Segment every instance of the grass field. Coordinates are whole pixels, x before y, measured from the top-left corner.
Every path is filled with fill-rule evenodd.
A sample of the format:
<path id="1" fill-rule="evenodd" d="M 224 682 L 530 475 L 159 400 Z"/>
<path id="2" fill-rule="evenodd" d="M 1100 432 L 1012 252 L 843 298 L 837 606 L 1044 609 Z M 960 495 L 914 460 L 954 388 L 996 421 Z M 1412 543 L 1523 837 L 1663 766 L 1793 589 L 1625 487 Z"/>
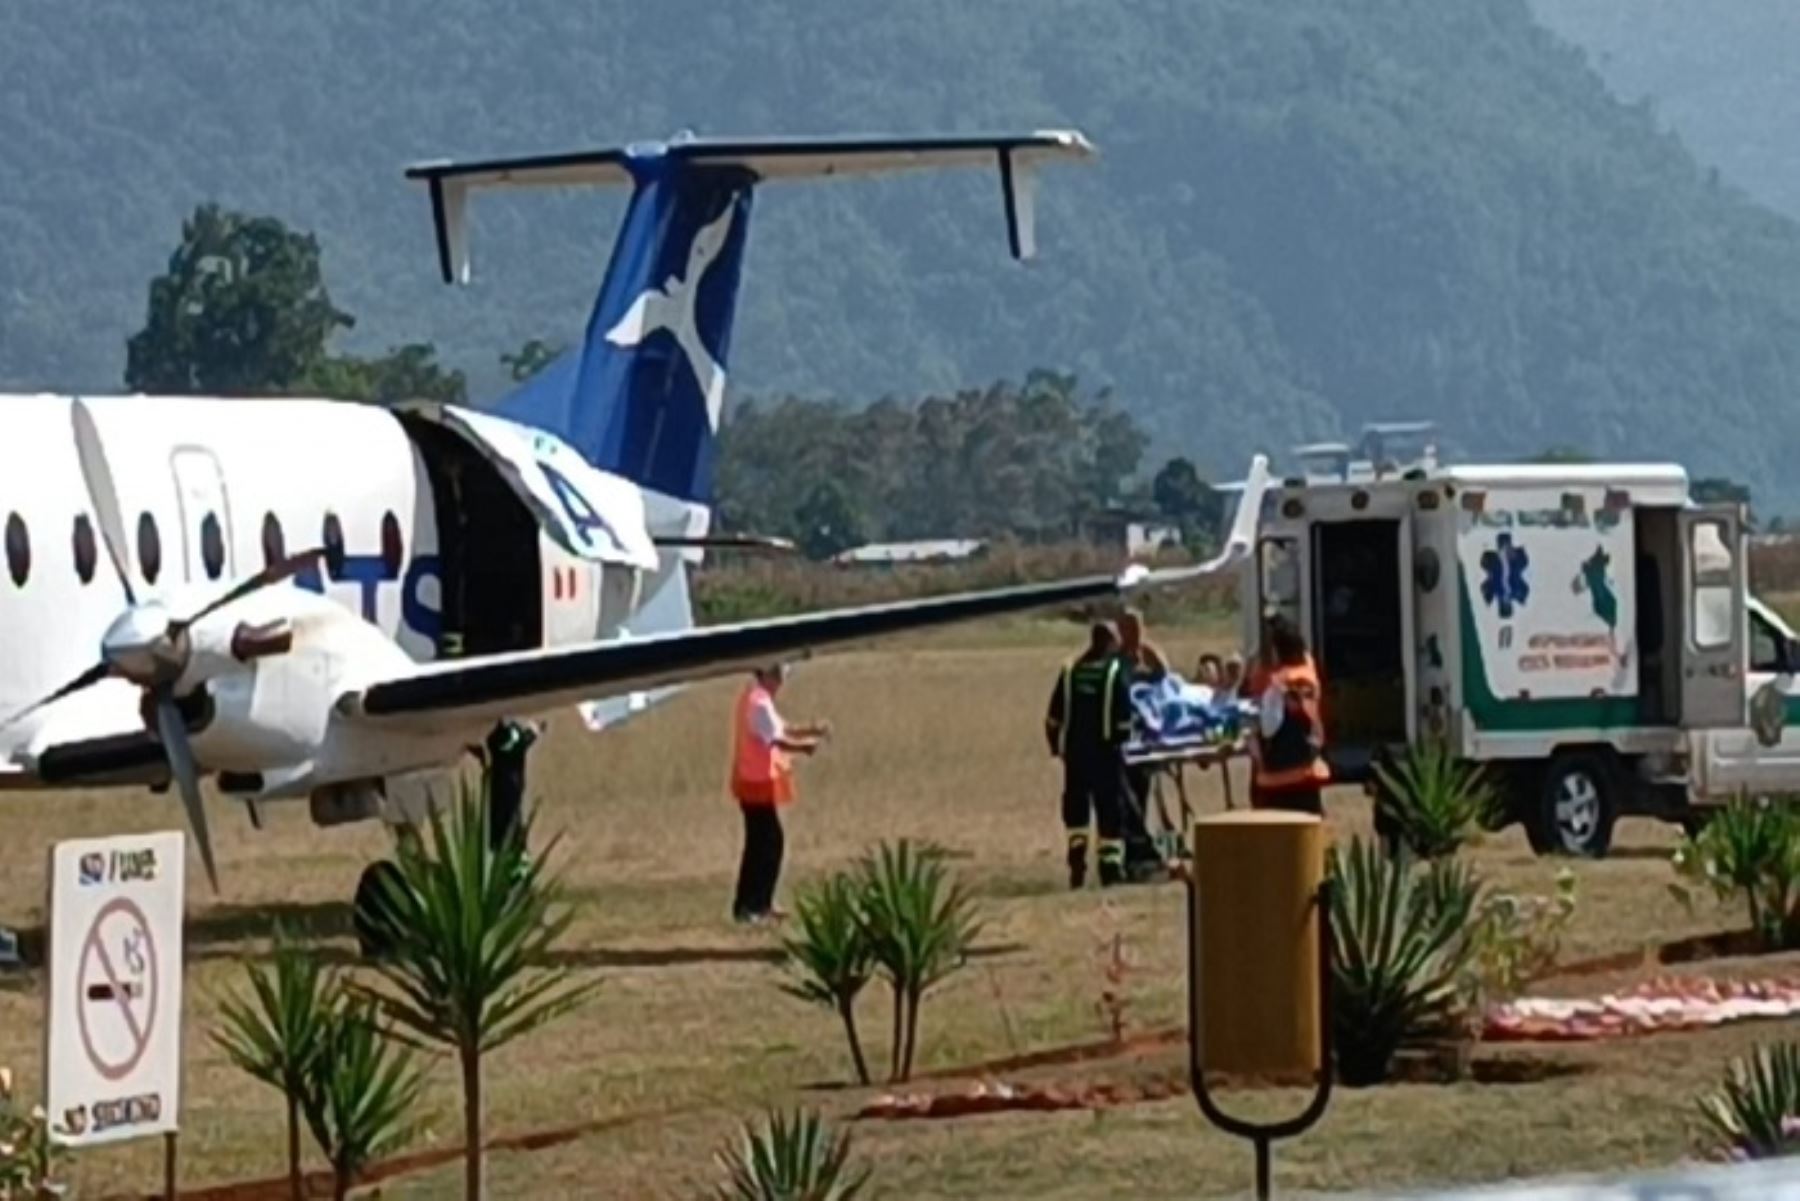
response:
<path id="1" fill-rule="evenodd" d="M 778 992 L 774 933 L 736 928 L 726 920 L 739 840 L 738 816 L 723 796 L 731 680 L 696 688 L 622 732 L 593 739 L 560 720 L 531 765 L 541 833 L 565 832 L 560 861 L 582 907 L 562 958 L 605 981 L 581 1013 L 496 1055 L 489 1064 L 488 1125 L 494 1138 L 589 1124 L 582 1136 L 537 1150 L 500 1150 L 489 1164 L 492 1196 L 696 1197 L 714 1177 L 711 1151 L 763 1105 L 808 1103 L 845 1117 L 871 1094 L 839 1088 L 850 1072 L 836 1021 Z M 803 773 L 801 803 L 791 812 L 784 889 L 842 863 L 880 838 L 908 836 L 942 842 L 984 901 L 986 951 L 925 1005 L 921 1071 L 1100 1038 L 1103 946 L 1121 932 L 1130 958 L 1128 1027 L 1141 1031 L 1180 1024 L 1184 975 L 1182 890 L 1172 884 L 1069 896 L 1064 887 L 1054 765 L 1041 746 L 1040 708 L 1074 628 L 1016 623 L 959 631 L 887 651 L 829 657 L 799 669 L 783 701 L 791 717 L 830 716 L 837 738 Z M 1517 1174 L 1675 1162 L 1693 1152 L 1693 1095 L 1713 1082 L 1729 1056 L 1788 1027 L 1765 1024 L 1596 1046 L 1528 1050 L 1567 1069 L 1533 1084 L 1400 1085 L 1338 1094 L 1320 1127 L 1277 1153 L 1278 1187 L 1313 1190 L 1498 1179 Z M 213 806 L 225 899 L 211 900 L 197 870 L 190 905 L 182 1182 L 186 1188 L 282 1172 L 279 1097 L 234 1072 L 206 1039 L 219 989 L 237 982 L 242 960 L 265 954 L 272 920 L 300 923 L 342 958 L 351 955 L 347 903 L 363 865 L 387 848 L 378 827 L 315 830 L 300 807 L 273 813 L 259 835 L 239 812 Z M 1100 1112 L 854 1125 L 859 1148 L 877 1163 L 876 1196 L 1077 1198 L 1236 1195 L 1248 1185 L 1249 1150 L 1209 1129 L 1187 1097 Z M 1734 912 L 1685 913 L 1667 893 L 1666 828 L 1626 821 L 1614 859 L 1579 866 L 1581 904 L 1566 953 L 1577 958 L 1739 923 Z M 53 838 L 180 825 L 173 800 L 123 793 L 6 798 L 0 805 L 15 867 L 0 879 L 0 922 L 29 927 L 42 922 L 44 849 Z M 35 1091 L 41 1063 L 42 976 L 34 972 L 0 979 L 0 1057 Z M 149 1144 L 85 1153 L 73 1167 L 79 1196 L 152 1193 L 160 1179 L 159 1149 Z M 1515 829 L 1478 848 L 1478 866 L 1499 883 L 1548 893 L 1557 865 L 1533 858 Z M 447 1062 L 435 1069 L 429 1147 L 454 1147 L 459 1133 L 454 1075 Z M 453 1163 L 381 1185 L 390 1198 L 456 1195 L 460 1169 Z M 1181 663 L 1230 637 L 1223 625 L 1165 637 Z M 1367 828 L 1367 802 L 1343 790 L 1329 801 L 1337 834 Z M 1118 1078 L 1179 1065 L 1172 1049 L 1160 1061 L 1085 1065 L 1081 1078 Z M 871 988 L 863 1023 L 872 1050 L 884 1044 L 887 1009 Z M 1232 1103 L 1262 1112 L 1299 1103 L 1293 1096 L 1253 1094 Z M 1075 1069 L 1045 1069 L 1033 1076 L 1066 1079 Z M 1210 778 L 1201 807 L 1221 805 Z"/>

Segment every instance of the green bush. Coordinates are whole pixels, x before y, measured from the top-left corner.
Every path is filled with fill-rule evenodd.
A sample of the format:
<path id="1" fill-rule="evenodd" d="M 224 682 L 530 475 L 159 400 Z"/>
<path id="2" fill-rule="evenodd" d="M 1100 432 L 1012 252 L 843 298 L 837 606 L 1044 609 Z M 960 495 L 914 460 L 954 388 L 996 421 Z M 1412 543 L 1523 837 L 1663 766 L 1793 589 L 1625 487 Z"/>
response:
<path id="1" fill-rule="evenodd" d="M 803 890 L 795 903 L 794 932 L 783 940 L 791 981 L 782 987 L 793 996 L 832 1008 L 843 1022 L 859 1084 L 870 1084 L 870 1075 L 855 1023 L 855 1000 L 874 974 L 875 965 L 863 922 L 861 890 L 849 876 L 839 874 L 812 888 Z"/>
<path id="2" fill-rule="evenodd" d="M 1482 829 L 1497 829 L 1503 817 L 1501 796 L 1477 765 L 1458 759 L 1440 739 L 1415 742 L 1397 763 L 1376 762 L 1375 771 L 1379 784 L 1375 801 L 1377 825 L 1413 855 L 1433 860 L 1455 854 Z"/>
<path id="3" fill-rule="evenodd" d="M 1327 861 L 1334 940 L 1332 963 L 1332 1023 L 1339 1077 L 1349 1086 L 1366 1086 L 1386 1079 L 1396 1052 L 1405 1043 L 1455 1034 L 1467 1019 L 1464 986 L 1474 953 L 1467 917 L 1477 900 L 1464 890 L 1475 885 L 1474 877 L 1418 868 L 1407 856 L 1391 857 L 1357 837 L 1346 847 L 1333 847 Z"/>
<path id="4" fill-rule="evenodd" d="M 378 1006 L 371 1000 L 340 994 L 323 1024 L 320 1053 L 315 1059 L 303 1106 L 310 1131 L 332 1169 L 334 1201 L 343 1201 L 357 1176 L 378 1157 L 395 1151 L 423 1128 L 416 1112 L 425 1079 L 411 1049 L 391 1039 L 377 1025 Z"/>
<path id="5" fill-rule="evenodd" d="M 714 1192 L 718 1201 L 851 1201 L 862 1193 L 871 1171 L 867 1166 L 851 1167 L 851 1139 L 847 1133 L 832 1134 L 816 1112 L 797 1112 L 791 1115 L 772 1113 L 761 1126 L 746 1124 L 736 1142 L 717 1155 L 728 1181 Z"/>
<path id="6" fill-rule="evenodd" d="M 1795 912 L 1800 896 L 1800 815 L 1794 798 L 1760 798 L 1753 801 L 1741 795 L 1716 814 L 1699 832 L 1686 838 L 1674 853 L 1673 864 L 1679 877 L 1672 891 L 1687 905 L 1694 889 L 1710 889 L 1721 902 L 1740 897 L 1746 907 L 1752 931 L 1767 950 L 1788 949 L 1800 945 L 1800 913 Z"/>
<path id="7" fill-rule="evenodd" d="M 1713 1141 L 1713 1150 L 1724 1157 L 1739 1159 L 1781 1156 L 1800 1150 L 1800 1044 L 1788 1042 L 1757 1047 L 1749 1057 L 1733 1060 L 1720 1087 L 1699 1101 L 1699 1108 Z"/>
<path id="8" fill-rule="evenodd" d="M 54 1181 L 52 1165 L 67 1153 L 50 1137 L 50 1124 L 41 1105 L 22 1112 L 15 1095 L 10 1071 L 0 1067 L 0 1199 L 63 1196 L 66 1187 Z"/>
<path id="9" fill-rule="evenodd" d="M 960 882 L 952 882 L 940 856 L 920 853 L 904 839 L 896 845 L 883 844 L 859 864 L 862 924 L 868 952 L 893 989 L 894 1021 L 890 1059 L 890 1078 L 897 1081 L 909 1080 L 916 1053 L 920 1006 L 924 994 L 962 965 L 979 929 L 973 898 Z"/>

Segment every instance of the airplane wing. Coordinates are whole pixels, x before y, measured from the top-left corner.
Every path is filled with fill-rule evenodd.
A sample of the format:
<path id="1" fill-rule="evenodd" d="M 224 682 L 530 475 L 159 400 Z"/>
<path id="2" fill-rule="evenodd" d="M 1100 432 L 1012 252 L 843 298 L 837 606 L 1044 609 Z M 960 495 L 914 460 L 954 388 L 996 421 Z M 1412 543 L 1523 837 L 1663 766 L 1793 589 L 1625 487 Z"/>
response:
<path id="1" fill-rule="evenodd" d="M 383 721 L 482 722 L 721 676 L 824 649 L 972 620 L 1119 598 L 1150 588 L 1180 584 L 1235 569 L 1251 555 L 1267 479 L 1266 462 L 1259 456 L 1254 462 L 1225 547 L 1214 559 L 1191 567 L 1154 571 L 1137 564 L 1118 576 L 1105 575 L 688 630 L 642 638 L 632 638 L 421 665 L 399 677 L 373 683 L 340 699 L 339 712 L 346 716 Z"/>

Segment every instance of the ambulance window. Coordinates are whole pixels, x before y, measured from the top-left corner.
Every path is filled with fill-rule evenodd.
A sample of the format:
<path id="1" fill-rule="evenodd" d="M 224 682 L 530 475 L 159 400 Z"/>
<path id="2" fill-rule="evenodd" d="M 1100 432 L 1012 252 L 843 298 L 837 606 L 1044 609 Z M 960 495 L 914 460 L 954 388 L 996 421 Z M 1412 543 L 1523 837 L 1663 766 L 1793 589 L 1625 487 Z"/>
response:
<path id="1" fill-rule="evenodd" d="M 271 566 L 285 557 L 285 536 L 279 519 L 273 512 L 265 513 L 262 529 L 262 550 L 265 566 Z"/>
<path id="2" fill-rule="evenodd" d="M 1733 553 L 1726 543 L 1724 523 L 1716 521 L 1704 521 L 1693 525 L 1690 542 L 1690 559 L 1693 587 L 1692 601 L 1694 640 L 1697 649 L 1715 649 L 1731 643 L 1734 601 L 1733 576 Z"/>
<path id="3" fill-rule="evenodd" d="M 22 587 L 27 581 L 30 571 L 30 547 L 28 530 L 22 518 L 15 512 L 8 516 L 5 528 L 5 548 L 8 571 L 15 586 Z"/>
<path id="4" fill-rule="evenodd" d="M 402 532 L 396 515 L 390 511 L 383 516 L 381 535 L 382 556 L 384 569 L 391 576 L 398 576 L 404 559 L 404 546 Z"/>
<path id="5" fill-rule="evenodd" d="M 335 513 L 327 513 L 323 525 L 323 540 L 328 571 L 335 578 L 341 575 L 345 557 L 345 544 L 340 520 Z"/>
<path id="6" fill-rule="evenodd" d="M 161 551 L 159 531 L 153 515 L 146 511 L 141 513 L 137 531 L 137 547 L 139 567 L 145 582 L 155 584 L 160 574 L 161 562 Z"/>
<path id="7" fill-rule="evenodd" d="M 1779 637 L 1767 621 L 1755 613 L 1751 613 L 1749 622 L 1751 639 L 1750 654 L 1751 670 L 1758 672 L 1776 672 L 1779 668 Z"/>
<path id="8" fill-rule="evenodd" d="M 76 516 L 72 533 L 72 547 L 74 563 L 79 581 L 85 585 L 91 583 L 97 567 L 97 542 L 91 521 L 86 514 Z"/>
<path id="9" fill-rule="evenodd" d="M 223 571 L 225 554 L 225 548 L 220 524 L 216 515 L 208 512 L 203 519 L 201 526 L 201 539 L 203 566 L 209 580 L 217 580 Z"/>

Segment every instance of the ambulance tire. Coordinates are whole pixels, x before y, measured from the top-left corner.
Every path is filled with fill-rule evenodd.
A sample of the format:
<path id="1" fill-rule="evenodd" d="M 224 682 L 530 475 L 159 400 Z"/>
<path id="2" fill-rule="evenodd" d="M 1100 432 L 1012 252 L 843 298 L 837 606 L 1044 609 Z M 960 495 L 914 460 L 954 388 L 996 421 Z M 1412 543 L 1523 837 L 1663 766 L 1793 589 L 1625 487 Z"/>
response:
<path id="1" fill-rule="evenodd" d="M 1619 785 L 1614 762 L 1606 754 L 1583 751 L 1560 753 L 1545 767 L 1534 820 L 1527 822 L 1527 831 L 1533 850 L 1540 855 L 1560 855 L 1599 859 L 1607 856 L 1617 814 Z"/>

